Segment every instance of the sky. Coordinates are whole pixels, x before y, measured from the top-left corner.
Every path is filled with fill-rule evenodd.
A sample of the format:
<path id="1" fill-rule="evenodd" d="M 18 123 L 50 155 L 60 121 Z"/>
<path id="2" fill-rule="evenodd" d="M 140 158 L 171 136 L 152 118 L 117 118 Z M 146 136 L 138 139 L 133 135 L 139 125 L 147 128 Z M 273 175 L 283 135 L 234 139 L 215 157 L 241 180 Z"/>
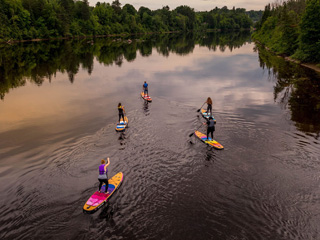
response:
<path id="1" fill-rule="evenodd" d="M 273 0 L 250 0 L 252 1 L 246 0 L 119 0 L 122 6 L 128 3 L 134 6 L 138 10 L 142 6 L 147 7 L 153 10 L 159 9 L 167 5 L 172 9 L 176 8 L 177 6 L 186 5 L 190 7 L 195 9 L 195 11 L 207 11 L 211 10 L 216 7 L 216 6 L 220 8 L 226 5 L 229 9 L 234 6 L 237 8 L 244 8 L 247 10 L 263 10 L 266 4 L 274 2 Z M 94 7 L 97 2 L 108 2 L 110 3 L 114 0 L 89 0 L 90 5 Z"/>

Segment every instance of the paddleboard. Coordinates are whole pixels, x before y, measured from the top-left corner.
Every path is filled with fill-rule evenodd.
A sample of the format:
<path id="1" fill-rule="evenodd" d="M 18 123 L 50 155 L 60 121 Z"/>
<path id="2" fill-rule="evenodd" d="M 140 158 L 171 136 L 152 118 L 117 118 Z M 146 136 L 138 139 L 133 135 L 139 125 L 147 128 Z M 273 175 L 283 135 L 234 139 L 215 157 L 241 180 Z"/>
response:
<path id="1" fill-rule="evenodd" d="M 104 183 L 101 189 L 101 192 L 97 191 L 91 196 L 85 204 L 83 208 L 83 211 L 92 213 L 94 212 L 104 205 L 107 201 L 120 186 L 123 180 L 123 173 L 119 172 L 110 179 L 108 181 L 108 191 L 109 192 L 105 193 L 106 186 Z"/>
<path id="2" fill-rule="evenodd" d="M 216 141 L 216 140 L 210 138 L 210 136 L 208 140 L 207 138 L 208 137 L 204 134 L 198 131 L 195 131 L 195 135 L 203 142 L 207 144 L 208 144 L 208 145 L 220 150 L 225 148 L 221 145 L 221 144 Z"/>
<path id="3" fill-rule="evenodd" d="M 115 130 L 119 132 L 124 131 L 128 124 L 128 119 L 125 115 L 124 120 L 125 120 L 124 122 L 122 118 L 120 122 L 121 123 L 117 123 Z"/>
<path id="4" fill-rule="evenodd" d="M 210 116 L 210 113 L 206 113 L 206 110 L 205 109 L 201 109 L 200 114 L 201 112 L 202 117 L 203 117 L 208 120 Z M 212 115 L 214 122 L 216 122 L 216 120 Z"/>
<path id="5" fill-rule="evenodd" d="M 141 97 L 145 100 L 149 102 L 152 102 L 152 98 L 148 95 L 145 96 L 143 91 L 142 93 L 141 91 Z"/>

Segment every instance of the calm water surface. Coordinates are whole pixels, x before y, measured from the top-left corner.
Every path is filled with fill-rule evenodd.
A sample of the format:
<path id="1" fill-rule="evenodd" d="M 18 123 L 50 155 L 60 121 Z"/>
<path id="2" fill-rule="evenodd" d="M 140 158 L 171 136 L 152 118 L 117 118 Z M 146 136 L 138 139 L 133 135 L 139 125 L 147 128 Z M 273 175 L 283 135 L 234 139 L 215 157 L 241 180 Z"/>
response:
<path id="1" fill-rule="evenodd" d="M 286 62 L 257 47 L 246 34 L 210 35 L 205 36 L 181 35 L 149 36 L 129 43 L 124 39 L 107 39 L 33 43 L 1 46 L 0 82 L 0 201 L 2 212 L 0 218 L 0 239 L 299 239 L 320 239 L 320 139 L 320 75 L 314 72 Z M 97 175 L 100 159 L 110 157 L 109 177 L 120 171 L 124 172 L 124 182 L 107 205 L 94 214 L 83 214 L 82 208 L 87 199 L 98 187 Z M 214 115 L 217 120 L 215 138 L 226 148 L 222 151 L 213 150 L 189 135 L 204 122 L 196 113 L 208 96 L 212 98 Z M 123 135 L 115 132 L 118 101 L 125 106 L 130 126 Z M 143 82 L 147 80 L 153 103 L 145 104 L 139 95 Z"/>

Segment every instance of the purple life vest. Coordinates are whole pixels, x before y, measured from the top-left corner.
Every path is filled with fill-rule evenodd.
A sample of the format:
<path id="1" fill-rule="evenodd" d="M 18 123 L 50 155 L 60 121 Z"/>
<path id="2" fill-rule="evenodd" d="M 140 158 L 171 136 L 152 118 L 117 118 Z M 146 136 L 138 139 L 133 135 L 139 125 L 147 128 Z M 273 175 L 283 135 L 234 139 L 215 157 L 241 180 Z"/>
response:
<path id="1" fill-rule="evenodd" d="M 106 164 L 103 164 L 99 166 L 99 175 L 106 175 L 108 171 L 108 169 L 106 169 L 106 173 L 104 169 L 105 165 Z"/>

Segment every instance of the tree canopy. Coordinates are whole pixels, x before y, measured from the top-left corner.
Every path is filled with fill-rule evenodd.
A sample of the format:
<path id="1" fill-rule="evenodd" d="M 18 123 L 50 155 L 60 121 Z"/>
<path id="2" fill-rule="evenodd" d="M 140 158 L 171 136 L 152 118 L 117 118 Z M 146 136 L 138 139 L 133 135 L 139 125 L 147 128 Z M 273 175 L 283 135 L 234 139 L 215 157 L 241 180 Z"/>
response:
<path id="1" fill-rule="evenodd" d="M 122 5 L 119 0 L 115 0 L 110 3 L 99 2 L 93 7 L 89 6 L 88 0 L 0 0 L 0 41 L 19 40 L 41 39 L 62 37 L 85 36 L 91 36 L 115 34 L 127 34 L 153 32 L 188 31 L 214 29 L 229 30 L 248 29 L 253 23 L 250 17 L 257 18 L 257 14 L 246 12 L 245 9 L 235 8 L 229 10 L 227 7 L 219 8 L 204 12 L 195 12 L 194 9 L 184 5 L 172 10 L 167 6 L 157 10 L 151 10 L 145 7 L 140 7 L 137 11 L 132 5 L 128 4 Z"/>
<path id="2" fill-rule="evenodd" d="M 320 61 L 320 0 L 289 0 L 279 4 L 276 3 L 267 5 L 261 20 L 257 25 L 258 30 L 252 36 L 278 54 L 284 54 L 302 61 L 319 63 Z"/>

